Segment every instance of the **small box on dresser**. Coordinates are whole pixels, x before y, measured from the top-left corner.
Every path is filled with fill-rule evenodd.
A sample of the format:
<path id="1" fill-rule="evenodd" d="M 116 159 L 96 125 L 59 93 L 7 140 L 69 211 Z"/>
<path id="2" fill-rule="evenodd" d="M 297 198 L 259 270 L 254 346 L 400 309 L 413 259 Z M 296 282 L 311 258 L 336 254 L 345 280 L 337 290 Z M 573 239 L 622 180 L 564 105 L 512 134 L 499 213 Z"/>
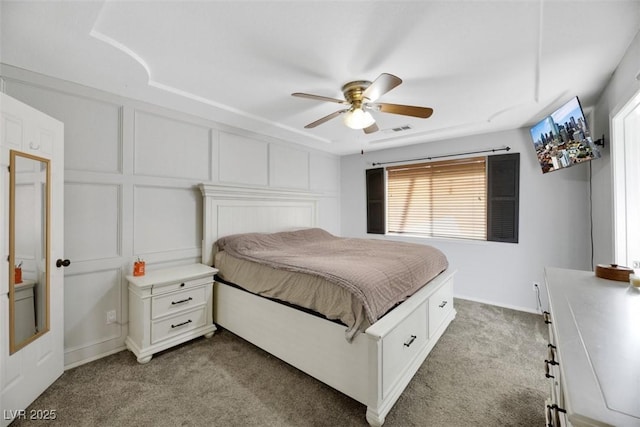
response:
<path id="1" fill-rule="evenodd" d="M 129 334 L 125 342 L 128 349 L 136 355 L 138 363 L 148 363 L 154 354 L 199 336 L 211 337 L 217 329 L 213 323 L 213 293 L 212 293 L 214 277 L 218 270 L 203 264 L 193 264 L 148 272 L 145 276 L 128 275 L 129 287 Z"/>

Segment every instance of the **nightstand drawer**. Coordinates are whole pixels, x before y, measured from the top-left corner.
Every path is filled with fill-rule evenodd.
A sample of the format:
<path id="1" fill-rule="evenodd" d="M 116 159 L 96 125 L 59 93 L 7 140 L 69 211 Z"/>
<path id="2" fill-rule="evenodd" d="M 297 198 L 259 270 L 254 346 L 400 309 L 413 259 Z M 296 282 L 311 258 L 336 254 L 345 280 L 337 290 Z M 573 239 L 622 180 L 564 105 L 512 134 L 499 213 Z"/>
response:
<path id="1" fill-rule="evenodd" d="M 199 327 L 205 325 L 207 316 L 206 306 L 204 306 L 198 309 L 186 312 L 160 320 L 153 321 L 151 327 L 151 343 L 153 344 L 176 335 L 179 335 Z"/>
<path id="2" fill-rule="evenodd" d="M 169 314 L 193 308 L 198 305 L 202 305 L 206 303 L 206 285 L 187 289 L 181 292 L 176 292 L 152 297 L 151 314 L 153 319 Z"/>
<path id="3" fill-rule="evenodd" d="M 186 289 L 192 287 L 203 285 L 209 283 L 213 283 L 213 275 L 209 277 L 197 278 L 197 279 L 181 281 L 173 283 L 152 286 L 151 295 L 157 295 Z"/>

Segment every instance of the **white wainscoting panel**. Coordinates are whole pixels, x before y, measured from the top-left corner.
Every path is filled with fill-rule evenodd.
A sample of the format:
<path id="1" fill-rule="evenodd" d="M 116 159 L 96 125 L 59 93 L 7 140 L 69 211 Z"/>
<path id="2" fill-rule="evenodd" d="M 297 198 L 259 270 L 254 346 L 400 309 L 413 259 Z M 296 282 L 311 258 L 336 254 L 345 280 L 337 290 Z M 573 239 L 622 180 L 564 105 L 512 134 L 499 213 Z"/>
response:
<path id="1" fill-rule="evenodd" d="M 269 160 L 270 186 L 278 188 L 282 188 L 309 189 L 309 153 L 300 149 L 272 143 L 269 146 Z"/>
<path id="2" fill-rule="evenodd" d="M 326 191 L 338 193 L 340 189 L 340 160 L 321 153 L 312 153 L 310 156 L 310 189 L 313 191 Z"/>
<path id="3" fill-rule="evenodd" d="M 74 170 L 116 173 L 121 173 L 121 106 L 84 97 L 70 95 L 54 90 L 49 90 L 41 87 L 22 84 L 17 82 L 10 82 L 7 86 L 7 93 L 61 121 L 65 124 L 65 170 Z"/>
<path id="4" fill-rule="evenodd" d="M 195 187 L 185 188 L 142 186 L 134 186 L 134 239 L 133 250 L 135 256 L 153 253 L 189 249 L 199 249 L 201 244 L 202 225 L 202 203 L 199 190 Z"/>
<path id="5" fill-rule="evenodd" d="M 254 139 L 225 132 L 219 132 L 219 143 L 218 164 L 219 178 L 220 182 L 264 186 L 268 186 L 268 144 Z"/>
<path id="6" fill-rule="evenodd" d="M 135 114 L 134 123 L 135 132 L 134 137 L 134 170 L 136 175 L 144 175 L 193 179 L 198 180 L 210 180 L 210 154 L 211 146 L 208 128 L 138 110 Z"/>
<path id="7" fill-rule="evenodd" d="M 77 262 L 117 257 L 121 255 L 121 229 L 120 225 L 121 197 L 120 185 L 66 182 L 65 187 L 65 257 Z"/>
<path id="8" fill-rule="evenodd" d="M 65 279 L 65 301 L 64 305 L 65 343 L 65 353 L 71 352 L 119 337 L 122 333 L 121 286 L 122 275 L 120 268 L 83 274 L 67 275 Z M 108 310 L 116 310 L 116 323 L 107 324 L 106 316 Z"/>

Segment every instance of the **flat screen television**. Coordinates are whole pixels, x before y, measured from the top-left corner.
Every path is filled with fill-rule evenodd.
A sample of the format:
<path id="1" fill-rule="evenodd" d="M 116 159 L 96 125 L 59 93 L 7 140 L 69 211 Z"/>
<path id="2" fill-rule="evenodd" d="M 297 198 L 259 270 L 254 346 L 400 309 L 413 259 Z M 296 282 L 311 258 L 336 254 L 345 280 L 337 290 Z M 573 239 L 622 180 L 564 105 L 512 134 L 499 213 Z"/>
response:
<path id="1" fill-rule="evenodd" d="M 595 159 L 600 158 L 600 151 L 593 140 L 581 107 L 578 97 L 574 97 L 535 125 L 530 130 L 533 143 L 542 172 L 545 173 L 568 167 Z"/>

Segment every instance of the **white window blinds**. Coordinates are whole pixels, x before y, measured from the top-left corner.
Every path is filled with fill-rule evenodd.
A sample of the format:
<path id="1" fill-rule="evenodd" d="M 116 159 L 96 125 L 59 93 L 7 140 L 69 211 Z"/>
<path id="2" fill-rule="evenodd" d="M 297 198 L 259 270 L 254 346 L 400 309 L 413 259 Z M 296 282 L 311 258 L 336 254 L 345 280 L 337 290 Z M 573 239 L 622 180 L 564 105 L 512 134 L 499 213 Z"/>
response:
<path id="1" fill-rule="evenodd" d="M 397 166 L 387 168 L 387 231 L 393 233 L 407 233 L 436 237 L 459 238 L 487 240 L 487 177 L 485 156 L 462 159 Z"/>

